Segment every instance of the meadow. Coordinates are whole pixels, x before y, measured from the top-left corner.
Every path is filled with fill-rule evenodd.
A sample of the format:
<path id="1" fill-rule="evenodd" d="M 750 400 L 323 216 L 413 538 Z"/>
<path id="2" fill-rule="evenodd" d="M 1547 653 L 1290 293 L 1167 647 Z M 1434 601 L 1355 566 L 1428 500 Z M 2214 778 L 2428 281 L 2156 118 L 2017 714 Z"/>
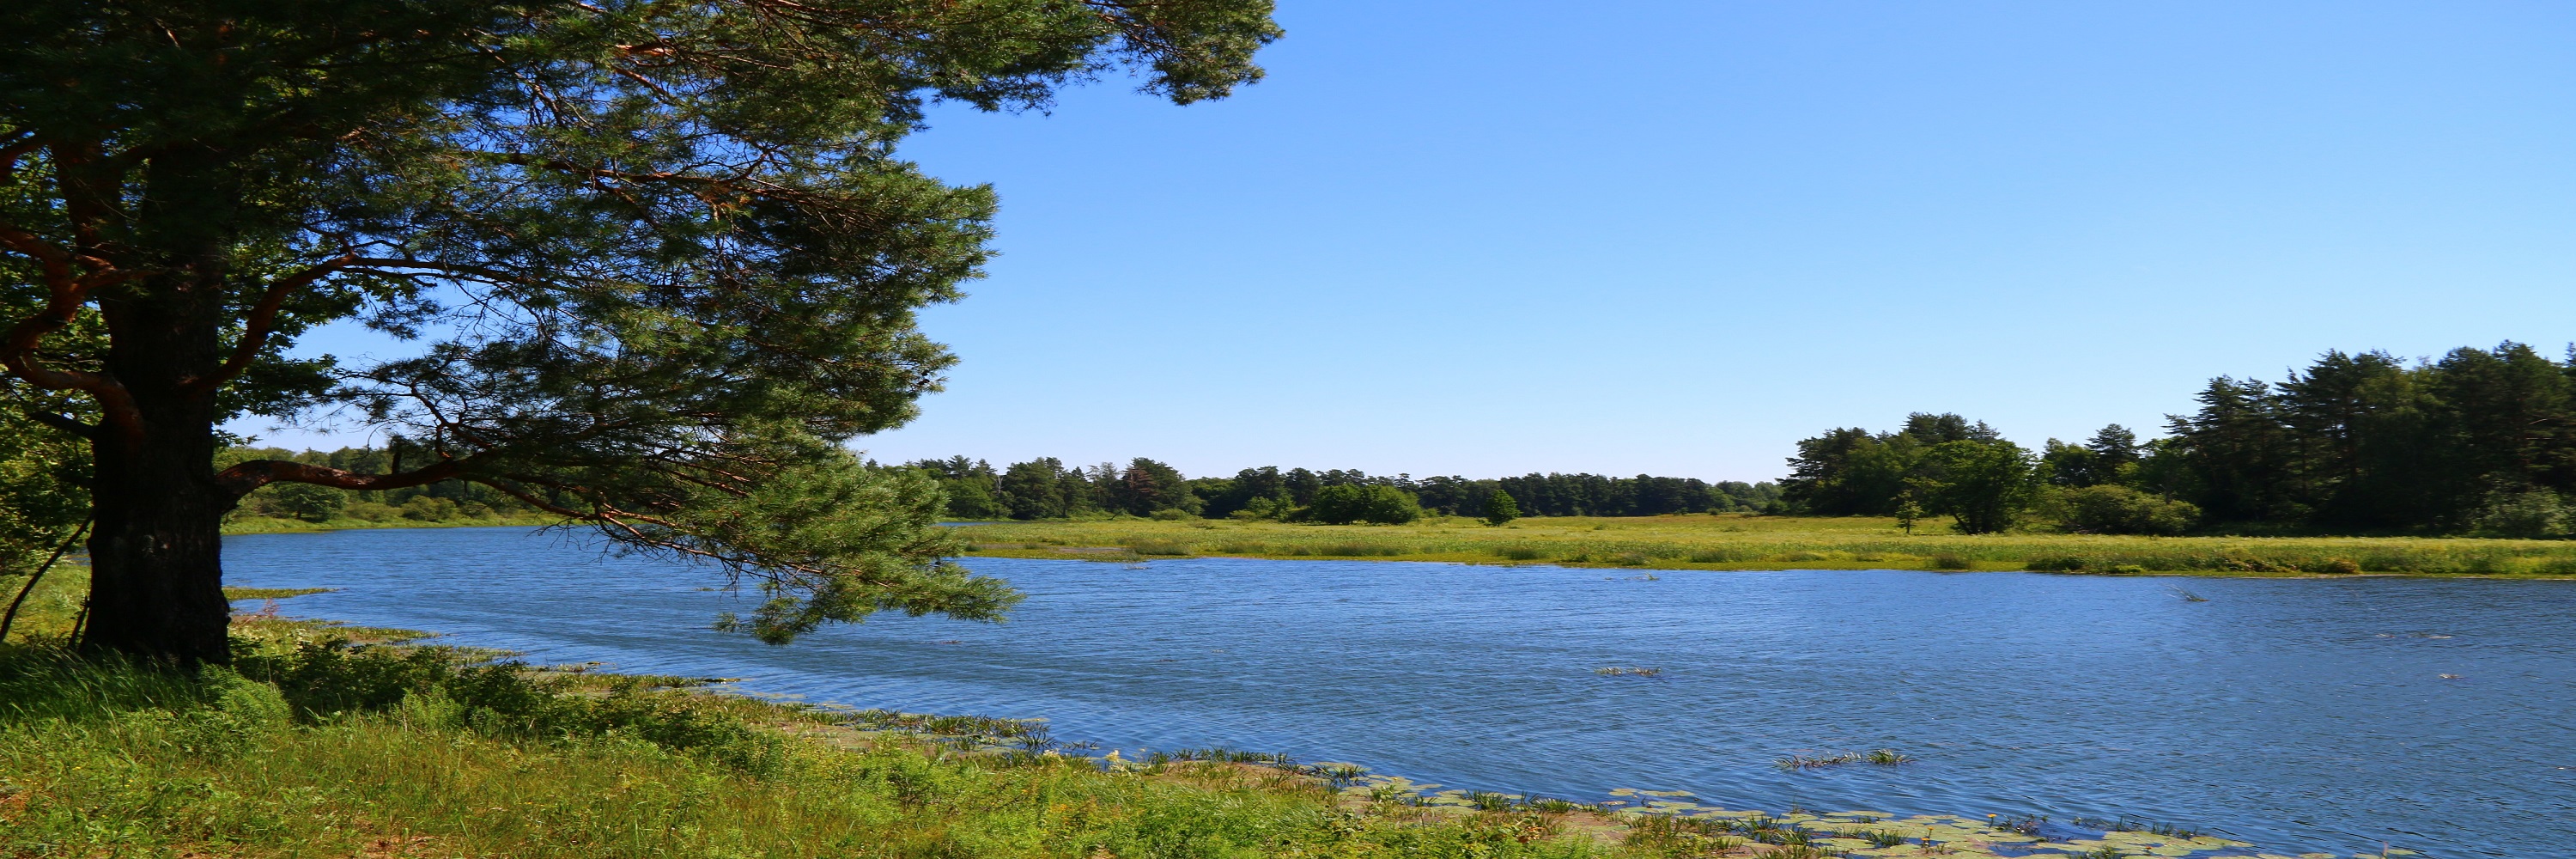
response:
<path id="1" fill-rule="evenodd" d="M 2395 537 L 2159 537 L 2029 533 L 1960 535 L 1937 525 L 1919 525 L 1910 536 L 1889 518 L 1768 516 L 1730 513 L 1621 518 L 1527 518 L 1498 527 L 1462 517 L 1439 517 L 1405 525 L 1324 526 L 1260 521 L 1135 519 L 980 523 L 961 527 L 978 555 L 1118 560 L 1205 555 L 1287 559 L 1324 558 L 1674 569 L 1817 569 L 2030 570 L 2078 573 L 2167 573 L 2205 575 L 2296 575 L 2395 574 L 2557 577 L 2576 575 L 2576 541 Z"/>

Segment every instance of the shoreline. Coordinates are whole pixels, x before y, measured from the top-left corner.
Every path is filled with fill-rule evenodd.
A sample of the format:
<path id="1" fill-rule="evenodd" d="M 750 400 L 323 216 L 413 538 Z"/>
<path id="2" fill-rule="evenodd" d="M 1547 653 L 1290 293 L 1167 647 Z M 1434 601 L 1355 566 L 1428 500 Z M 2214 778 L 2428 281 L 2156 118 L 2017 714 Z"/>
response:
<path id="1" fill-rule="evenodd" d="M 1966 569 L 1894 564 L 1885 561 L 1811 562 L 1754 562 L 1730 564 L 1678 564 L 1650 562 L 1639 566 L 1611 562 L 1511 561 L 1473 555 L 1443 555 L 1351 556 L 1209 553 L 1139 555 L 1115 545 L 1054 547 L 1050 550 L 976 548 L 960 558 L 1002 558 L 1036 560 L 1069 560 L 1102 563 L 1145 563 L 1176 560 L 1231 559 L 1316 562 L 1423 563 L 1508 568 L 1537 567 L 1590 570 L 1664 572 L 1728 572 L 1879 571 L 1943 573 L 2018 573 L 2115 578 L 2138 577 L 2243 578 L 2285 580 L 2347 580 L 2388 578 L 2490 581 L 2576 581 L 2576 575 L 2548 573 L 2488 573 L 2368 572 L 2342 574 L 2284 571 L 2200 570 L 2187 569 L 2122 571 L 2052 570 L 2002 564 L 1981 563 Z"/>
<path id="2" fill-rule="evenodd" d="M 1817 812 L 1791 805 L 1780 811 L 1703 804 L 1692 791 L 1611 788 L 1595 803 L 1452 787 L 1369 771 L 1365 766 L 1327 762 L 1301 763 L 1286 755 L 1260 755 L 1219 748 L 1165 752 L 1107 749 L 1080 742 L 1068 745 L 1046 735 L 1045 719 L 911 714 L 831 702 L 805 702 L 744 687 L 729 678 L 681 678 L 593 670 L 599 662 L 550 666 L 528 664 L 528 670 L 547 675 L 578 675 L 591 684 L 631 678 L 690 694 L 749 701 L 820 721 L 810 725 L 785 720 L 772 726 L 786 734 L 852 747 L 884 733 L 905 736 L 973 755 L 1048 754 L 1088 760 L 1108 774 L 1160 775 L 1172 764 L 1212 764 L 1326 781 L 1331 802 L 1348 810 L 1395 807 L 1420 815 L 1468 823 L 1506 815 L 1541 820 L 1560 836 L 1587 837 L 1604 847 L 1666 842 L 1699 846 L 1707 855 L 1815 859 L 1838 855 L 1859 859 L 1940 854 L 1964 859 L 2088 859 L 2100 856 L 2166 856 L 2208 859 L 2331 859 L 2330 854 L 2257 852 L 2252 844 L 2187 829 L 2126 819 L 2057 821 L 2025 815 L 1900 814 L 1869 810 Z M 235 617 L 325 634 L 349 633 L 371 644 L 403 645 L 443 637 L 444 633 L 359 627 L 322 619 L 279 617 L 275 601 L 330 588 L 240 589 L 243 598 L 268 600 L 267 611 Z M 1824 765 L 1908 765 L 1910 758 L 1873 762 L 1856 754 Z M 459 646 L 457 652 L 484 659 L 509 659 L 514 653 Z M 2388 856 L 2417 855 L 2413 851 L 2390 849 Z"/>
<path id="3" fill-rule="evenodd" d="M 1550 566 L 1572 569 L 1662 571 L 1893 570 L 1931 572 L 2027 572 L 2066 575 L 2297 579 L 2414 578 L 2514 581 L 2576 581 L 2576 541 L 2406 537 L 2130 537 L 2066 534 L 1855 536 L 1865 517 L 1754 517 L 1740 513 L 1623 519 L 1523 519 L 1539 533 L 1510 534 L 1523 527 L 1469 528 L 1447 520 L 1416 526 L 1331 526 L 1201 520 L 1108 520 L 945 522 L 970 540 L 965 558 L 981 557 L 1125 562 L 1201 558 L 1449 563 L 1497 567 Z M 542 528 L 567 524 L 553 516 L 499 516 L 476 520 L 373 522 L 346 519 L 320 523 L 262 518 L 225 523 L 224 536 L 362 530 L 492 527 Z M 1808 537 L 1795 526 L 1824 523 L 1817 546 L 1787 547 L 1706 532 L 1728 518 L 1791 526 L 1774 530 Z M 1657 531 L 1655 543 L 1621 538 L 1630 529 Z M 2412 562 L 2451 569 L 2389 569 Z"/>

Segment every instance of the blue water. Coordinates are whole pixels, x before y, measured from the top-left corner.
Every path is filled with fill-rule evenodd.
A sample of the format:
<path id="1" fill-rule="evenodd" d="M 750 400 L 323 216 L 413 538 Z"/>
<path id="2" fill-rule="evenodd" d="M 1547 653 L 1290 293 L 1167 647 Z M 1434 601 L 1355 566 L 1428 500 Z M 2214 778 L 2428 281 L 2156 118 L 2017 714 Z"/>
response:
<path id="1" fill-rule="evenodd" d="M 1189 559 L 1134 566 L 1080 561 L 973 559 L 1030 594 L 1007 625 L 885 617 L 774 648 L 706 628 L 716 612 L 746 607 L 707 568 L 607 555 L 578 538 L 508 529 L 358 531 L 227 537 L 228 584 L 342 588 L 280 604 L 286 613 L 450 633 L 449 643 L 515 649 L 538 663 L 605 661 L 622 671 L 740 677 L 746 690 L 906 711 L 1049 718 L 1057 738 L 1125 749 L 1225 746 L 1346 762 L 1449 786 L 1592 799 L 1620 787 L 1694 791 L 1703 803 L 1745 808 L 2148 818 L 2219 831 L 2274 852 L 2376 853 L 2383 841 L 2441 856 L 2567 856 L 2576 846 L 2576 583 L 2378 578 L 2259 580 L 1878 571 L 1656 572 L 1398 563 Z M 1786 773 L 1771 764 L 1783 755 L 1880 747 L 1917 755 L 1917 764 Z M 1658 677 L 1597 675 L 1612 665 L 1662 669 Z"/>

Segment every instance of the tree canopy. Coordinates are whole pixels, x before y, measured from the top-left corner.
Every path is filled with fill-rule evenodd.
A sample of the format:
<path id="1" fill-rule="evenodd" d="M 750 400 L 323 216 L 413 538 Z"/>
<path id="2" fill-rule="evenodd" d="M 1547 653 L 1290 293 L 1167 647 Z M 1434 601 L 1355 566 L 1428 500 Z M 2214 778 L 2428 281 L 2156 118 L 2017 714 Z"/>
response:
<path id="1" fill-rule="evenodd" d="M 916 491 L 860 468 L 837 445 L 905 422 L 953 359 L 913 327 L 916 307 L 955 299 L 987 258 L 993 191 L 941 184 L 895 154 L 938 100 L 997 110 L 1044 108 L 1060 86 L 1127 68 L 1147 90 L 1181 103 L 1222 96 L 1261 75 L 1251 56 L 1277 35 L 1268 0 L 799 0 L 712 0 L 703 3 L 420 0 L 166 0 L 136 4 L 41 2 L 0 5 L 0 307 L 0 365 L 27 387 L 82 395 L 92 414 L 38 408 L 35 419 L 92 443 L 96 472 L 97 645 L 184 658 L 223 659 L 213 522 L 239 496 L 277 480 L 372 491 L 451 480 L 478 482 L 639 547 L 707 558 L 812 600 L 758 619 L 774 639 L 814 615 L 850 619 L 875 606 L 987 616 L 999 584 L 953 589 L 931 543 L 819 540 L 846 527 L 800 518 L 764 527 L 742 517 L 788 512 L 765 487 L 791 485 L 873 504 Z M 295 418 L 335 409 L 388 435 L 394 467 L 372 474 L 276 458 L 212 468 L 219 422 L 241 414 Z M 417 343 L 413 354 L 378 362 L 288 358 L 288 347 L 313 326 L 345 318 Z"/>

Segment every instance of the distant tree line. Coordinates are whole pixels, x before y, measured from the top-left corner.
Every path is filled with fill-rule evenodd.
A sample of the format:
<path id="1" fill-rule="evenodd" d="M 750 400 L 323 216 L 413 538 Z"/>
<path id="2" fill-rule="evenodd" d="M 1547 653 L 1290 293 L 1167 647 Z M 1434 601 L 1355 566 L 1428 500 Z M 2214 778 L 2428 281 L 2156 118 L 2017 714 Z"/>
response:
<path id="1" fill-rule="evenodd" d="M 1147 458 L 1075 468 L 1055 458 L 1041 458 L 996 469 L 987 461 L 960 456 L 905 464 L 930 474 L 948 490 L 950 516 L 960 519 L 1052 519 L 1126 515 L 1176 519 L 1196 517 L 1322 521 L 1407 521 L 1425 514 L 1484 518 L 1503 511 L 1490 508 L 1498 497 L 1510 501 L 1509 516 L 1644 516 L 1670 513 L 1753 512 L 1782 509 L 1781 489 L 1772 483 L 1719 482 L 1644 475 L 1627 478 L 1585 474 L 1537 474 L 1497 479 L 1370 475 L 1358 470 L 1262 467 L 1242 469 L 1233 476 L 1188 478 L 1170 465 Z"/>
<path id="2" fill-rule="evenodd" d="M 2576 354 L 2556 362 L 2523 344 L 2506 342 L 2492 349 L 2460 348 L 2436 360 L 2408 364 L 2384 352 L 2330 352 L 2278 383 L 2219 377 L 2197 395 L 2198 411 L 2169 417 L 2167 437 L 2143 442 L 2126 427 L 2109 426 L 2080 445 L 2050 439 L 2036 454 L 1956 415 L 1915 414 L 1893 433 L 1841 428 L 1800 442 L 1782 491 L 1790 510 L 1827 515 L 1894 515 L 1911 512 L 1953 516 L 1960 531 L 1975 533 L 2033 524 L 2100 533 L 2416 533 L 2538 538 L 2576 535 Z"/>

